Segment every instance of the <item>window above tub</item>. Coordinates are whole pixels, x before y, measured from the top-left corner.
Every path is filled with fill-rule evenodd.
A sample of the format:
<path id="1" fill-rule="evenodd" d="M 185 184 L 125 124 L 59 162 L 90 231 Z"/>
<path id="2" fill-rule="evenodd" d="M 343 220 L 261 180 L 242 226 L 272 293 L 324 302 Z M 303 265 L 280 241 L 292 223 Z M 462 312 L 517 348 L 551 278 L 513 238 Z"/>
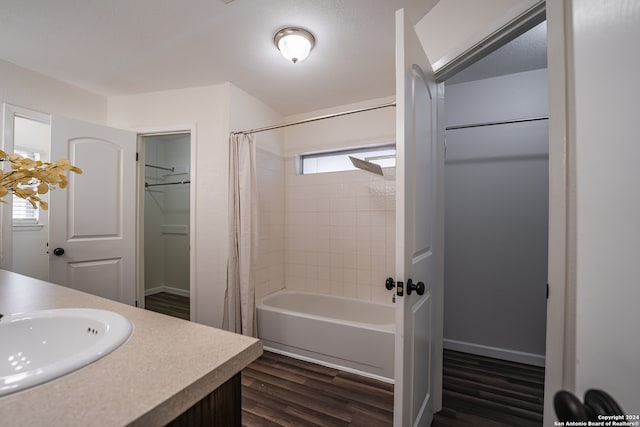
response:
<path id="1" fill-rule="evenodd" d="M 344 171 L 357 170 L 349 158 L 350 156 L 373 163 L 377 164 L 384 168 L 387 167 L 395 167 L 396 163 L 396 148 L 394 143 L 362 148 L 348 148 L 329 151 L 303 154 L 300 155 L 300 174 L 312 174 Z"/>

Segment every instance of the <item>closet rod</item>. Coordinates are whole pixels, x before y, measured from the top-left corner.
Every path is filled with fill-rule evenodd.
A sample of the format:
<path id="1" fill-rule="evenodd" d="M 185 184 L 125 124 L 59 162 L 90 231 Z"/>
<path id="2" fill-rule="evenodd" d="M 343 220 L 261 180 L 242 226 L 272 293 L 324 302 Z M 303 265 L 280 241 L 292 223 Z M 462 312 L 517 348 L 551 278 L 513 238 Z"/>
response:
<path id="1" fill-rule="evenodd" d="M 301 124 L 327 119 L 347 115 L 379 109 L 384 108 L 397 106 L 395 102 L 390 102 L 390 103 L 369 107 L 351 110 L 343 112 L 324 115 L 298 121 L 277 125 L 243 131 L 232 132 L 230 133 L 234 135 L 239 134 L 248 134 L 257 133 Z"/>
<path id="2" fill-rule="evenodd" d="M 507 124 L 518 123 L 548 120 L 548 117 L 533 117 L 535 118 L 530 118 L 510 120 L 505 121 L 487 122 L 479 123 L 464 125 L 459 125 L 446 127 L 445 130 L 450 130 L 470 128 Z"/>
<path id="3" fill-rule="evenodd" d="M 173 167 L 170 168 L 153 165 L 149 164 L 145 164 L 146 167 L 149 167 L 174 172 L 175 168 Z"/>
<path id="4" fill-rule="evenodd" d="M 160 183 L 150 184 L 145 182 L 145 187 L 161 186 L 168 185 L 188 184 L 190 184 L 190 180 L 186 180 L 188 181 L 170 182 L 164 183 Z"/>

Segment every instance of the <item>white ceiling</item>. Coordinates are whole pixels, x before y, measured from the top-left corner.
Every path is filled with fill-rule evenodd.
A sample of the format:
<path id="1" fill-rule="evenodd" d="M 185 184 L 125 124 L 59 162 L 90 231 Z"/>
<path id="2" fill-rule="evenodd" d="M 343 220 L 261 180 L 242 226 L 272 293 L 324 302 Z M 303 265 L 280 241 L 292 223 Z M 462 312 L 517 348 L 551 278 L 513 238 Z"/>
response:
<path id="1" fill-rule="evenodd" d="M 1 0 L 0 5 L 0 58 L 15 64 L 105 96 L 140 93 L 216 84 L 229 81 L 268 104 L 283 114 L 288 115 L 390 95 L 394 94 L 394 13 L 397 8 L 428 4 L 434 0 L 235 0 L 228 4 L 218 0 Z M 300 26 L 310 30 L 316 36 L 316 46 L 305 61 L 294 65 L 283 58 L 273 44 L 273 36 L 278 29 L 288 25 Z"/>
<path id="2" fill-rule="evenodd" d="M 236 0 L 228 4 L 218 0 L 1 0 L 0 5 L 0 58 L 10 62 L 103 95 L 119 95 L 216 84 L 230 81 L 286 115 L 390 95 L 394 92 L 394 12 L 410 0 Z M 316 45 L 309 58 L 297 64 L 290 63 L 281 56 L 273 44 L 273 36 L 278 29 L 288 25 L 300 26 L 310 30 L 316 37 Z"/>

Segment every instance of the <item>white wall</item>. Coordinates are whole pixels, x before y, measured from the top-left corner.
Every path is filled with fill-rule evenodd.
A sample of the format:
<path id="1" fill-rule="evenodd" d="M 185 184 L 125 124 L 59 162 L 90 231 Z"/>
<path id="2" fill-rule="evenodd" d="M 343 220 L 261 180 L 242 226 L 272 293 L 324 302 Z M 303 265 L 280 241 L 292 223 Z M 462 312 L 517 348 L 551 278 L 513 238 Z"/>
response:
<path id="1" fill-rule="evenodd" d="M 106 98 L 29 70 L 17 66 L 0 59 L 0 101 L 41 112 L 49 114 L 55 114 L 104 125 L 106 121 L 107 103 Z"/>
<path id="2" fill-rule="evenodd" d="M 260 101 L 231 84 L 227 83 L 219 85 L 134 95 L 110 97 L 108 101 L 108 124 L 115 127 L 145 132 L 175 129 L 196 129 L 192 136 L 192 145 L 197 165 L 190 175 L 196 196 L 195 223 L 191 225 L 195 238 L 195 294 L 190 295 L 195 302 L 195 321 L 217 327 L 222 325 L 224 293 L 226 288 L 226 276 L 228 245 L 228 156 L 229 132 L 279 123 L 281 116 Z"/>
<path id="3" fill-rule="evenodd" d="M 544 366 L 546 305 L 548 191 L 548 121 L 535 122 L 487 126 L 447 131 L 447 155 L 445 171 L 445 304 L 444 335 L 446 348 Z M 461 125 L 546 116 L 547 112 L 546 69 L 447 86 L 445 92 L 447 125 Z"/>
<path id="4" fill-rule="evenodd" d="M 344 147 L 350 147 L 395 141 L 395 108 L 389 107 L 362 113 L 348 115 L 285 128 L 285 154 L 288 158 L 300 152 L 310 152 L 328 150 Z M 324 115 L 384 104 L 394 101 L 395 97 L 386 97 L 357 103 L 339 106 L 286 117 L 286 123 Z"/>
<path id="5" fill-rule="evenodd" d="M 574 67 L 569 70 L 569 83 L 574 85 L 568 97 L 574 115 L 570 137 L 575 147 L 577 222 L 576 356 L 575 387 L 579 397 L 589 388 L 601 388 L 610 393 L 628 414 L 637 414 L 640 410 L 640 368 L 638 363 L 640 350 L 638 310 L 640 269 L 638 243 L 640 239 L 640 193 L 637 186 L 640 181 L 640 127 L 638 123 L 638 102 L 640 91 L 637 74 L 640 66 L 637 44 L 640 39 L 640 4 L 636 2 L 585 0 L 572 0 L 573 27 L 568 29 L 573 43 L 569 48 Z M 603 64 L 608 65 L 603 75 Z"/>
<path id="6" fill-rule="evenodd" d="M 197 256 L 195 272 L 196 292 L 196 321 L 215 326 L 222 326 L 222 303 L 226 286 L 228 175 L 228 137 L 230 129 L 239 130 L 264 126 L 282 122 L 282 116 L 261 102 L 230 84 L 106 98 L 0 60 L 0 101 L 7 102 L 30 109 L 110 126 L 144 132 L 195 129 L 193 136 L 196 160 L 195 175 L 191 177 L 196 187 L 197 202 L 195 230 L 196 237 L 195 248 Z M 262 148 L 278 151 L 277 132 L 259 137 L 265 141 Z"/>
<path id="7" fill-rule="evenodd" d="M 284 287 L 284 160 L 283 156 L 284 130 L 273 130 L 255 134 L 256 142 L 256 169 L 258 192 L 258 231 L 257 254 L 252 270 L 255 286 L 255 298 L 259 298 Z M 231 85 L 230 126 L 233 131 L 241 131 L 283 123 L 283 116 L 268 106 L 242 90 Z"/>
<path id="8" fill-rule="evenodd" d="M 156 130 L 187 130 L 193 127 L 195 131 L 192 135 L 192 147 L 196 156 L 196 166 L 192 173 L 192 184 L 195 188 L 196 197 L 195 224 L 191 224 L 195 234 L 195 295 L 190 295 L 195 301 L 195 318 L 197 322 L 219 327 L 222 323 L 222 305 L 226 280 L 227 236 L 227 191 L 229 112 L 229 84 L 116 97 L 108 98 L 108 124 L 115 127 L 145 132 Z"/>
<path id="9" fill-rule="evenodd" d="M 285 280 L 287 289 L 297 289 L 390 303 L 391 294 L 383 287 L 386 277 L 393 276 L 395 271 L 395 168 L 387 168 L 383 177 L 362 171 L 349 171 L 299 176 L 296 169 L 296 156 L 302 153 L 395 142 L 395 108 L 386 108 L 286 128 L 285 139 L 286 163 Z M 389 97 L 288 117 L 286 122 L 337 112 L 386 103 Z"/>
<path id="10" fill-rule="evenodd" d="M 446 86 L 445 97 L 446 126 L 452 126 L 465 124 L 489 122 L 497 120 L 510 120 L 524 118 L 547 116 L 548 109 L 547 90 L 547 74 L 546 69 L 542 69 L 481 80 L 477 82 L 469 82 Z"/>

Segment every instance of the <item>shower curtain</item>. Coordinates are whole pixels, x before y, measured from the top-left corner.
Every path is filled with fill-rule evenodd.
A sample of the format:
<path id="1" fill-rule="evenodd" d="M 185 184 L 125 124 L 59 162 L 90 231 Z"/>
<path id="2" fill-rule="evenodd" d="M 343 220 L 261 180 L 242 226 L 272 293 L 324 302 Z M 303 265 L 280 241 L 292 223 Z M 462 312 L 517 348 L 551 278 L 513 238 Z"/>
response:
<path id="1" fill-rule="evenodd" d="M 233 134 L 230 136 L 229 215 L 230 222 L 229 255 L 227 270 L 227 285 L 225 295 L 225 309 L 223 323 L 223 327 L 228 330 L 250 336 L 256 336 L 255 309 L 255 282 L 252 272 L 252 266 L 254 262 L 257 242 L 257 218 L 258 212 L 256 170 L 255 165 L 255 135 Z"/>

